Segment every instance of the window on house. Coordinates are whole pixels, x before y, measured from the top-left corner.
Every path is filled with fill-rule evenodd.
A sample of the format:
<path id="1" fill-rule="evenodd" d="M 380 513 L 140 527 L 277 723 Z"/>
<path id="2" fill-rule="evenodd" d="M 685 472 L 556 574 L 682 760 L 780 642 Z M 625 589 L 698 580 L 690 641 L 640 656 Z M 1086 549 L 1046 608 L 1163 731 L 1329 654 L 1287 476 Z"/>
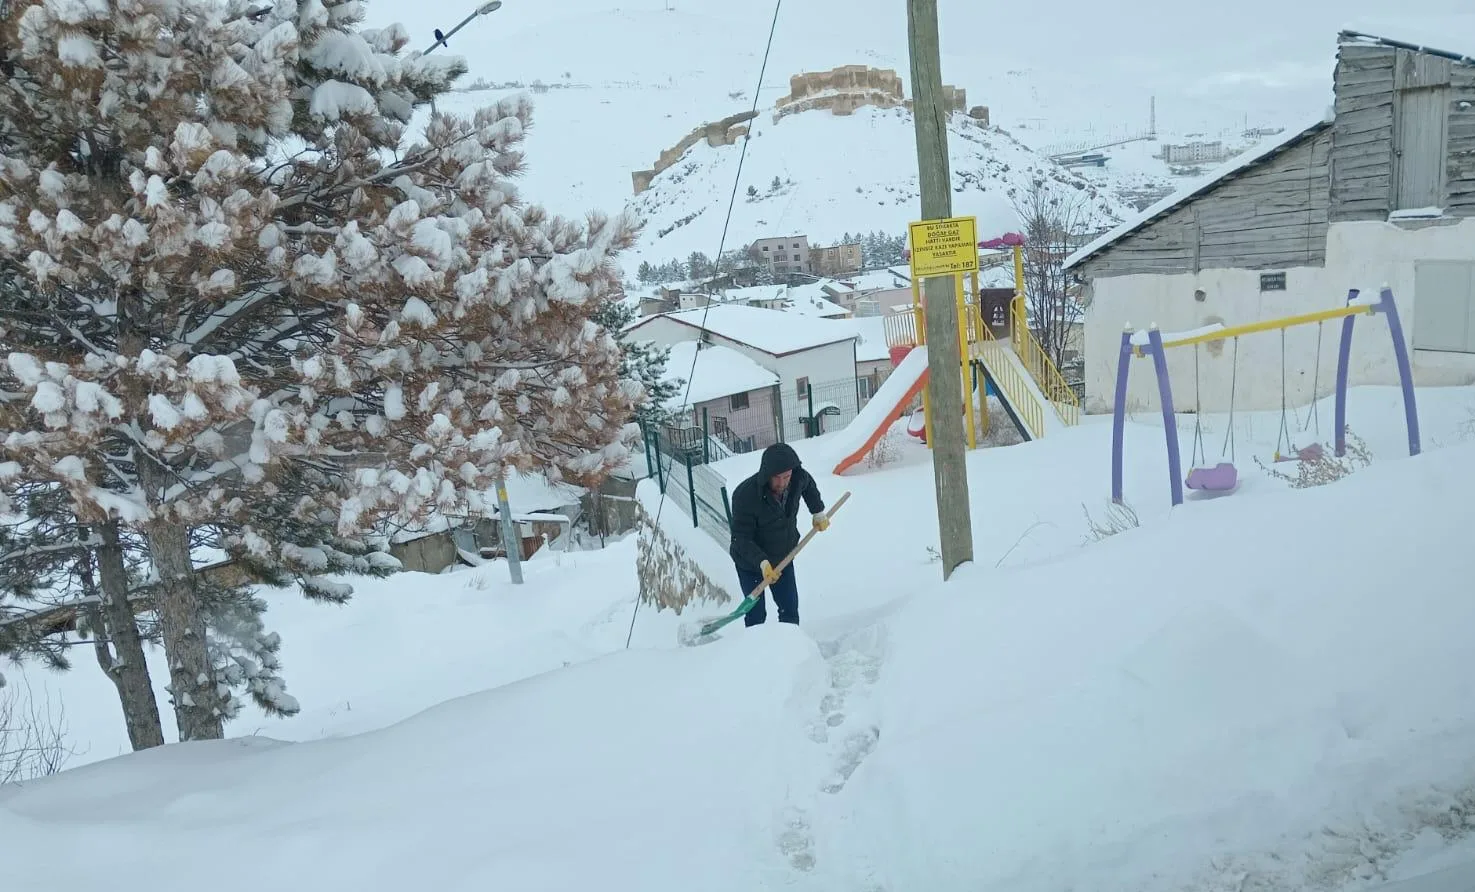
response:
<path id="1" fill-rule="evenodd" d="M 1413 347 L 1417 350 L 1468 353 L 1475 353 L 1475 263 L 1459 261 L 1423 261 L 1415 263 L 1415 283 L 1413 307 Z"/>
<path id="2" fill-rule="evenodd" d="M 808 394 L 809 388 L 809 379 L 806 377 L 801 377 L 797 379 L 796 386 L 796 390 L 799 397 L 803 398 Z"/>
<path id="3" fill-rule="evenodd" d="M 770 246 L 762 246 L 762 251 L 765 252 L 769 252 L 770 250 Z"/>
<path id="4" fill-rule="evenodd" d="M 1395 193 L 1393 210 L 1404 210 L 1444 206 L 1444 182 L 1449 100 L 1447 87 L 1402 90 L 1398 95 L 1394 161 Z"/>
<path id="5" fill-rule="evenodd" d="M 734 394 L 730 396 L 730 411 L 738 411 L 748 409 L 750 405 L 748 392 Z"/>
<path id="6" fill-rule="evenodd" d="M 873 395 L 873 382 L 871 377 L 857 377 L 858 395 L 861 400 L 869 400 Z"/>

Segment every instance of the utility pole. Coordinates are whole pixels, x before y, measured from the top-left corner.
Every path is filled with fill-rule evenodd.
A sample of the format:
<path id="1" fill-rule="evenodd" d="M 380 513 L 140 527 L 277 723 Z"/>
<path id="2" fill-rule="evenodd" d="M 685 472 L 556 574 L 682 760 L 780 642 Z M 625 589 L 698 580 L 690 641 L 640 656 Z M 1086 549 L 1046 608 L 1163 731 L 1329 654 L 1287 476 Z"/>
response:
<path id="1" fill-rule="evenodd" d="M 974 560 L 963 420 L 962 356 L 953 278 L 935 277 L 923 280 L 929 379 L 927 386 L 933 433 L 932 451 L 944 581 L 960 564 Z M 923 220 L 951 218 L 951 181 L 947 142 L 947 109 L 943 98 L 936 0 L 907 0 L 911 79 Z"/>
<path id="2" fill-rule="evenodd" d="M 508 564 L 512 584 L 523 584 L 523 578 L 520 553 L 521 541 L 517 533 L 517 525 L 512 515 L 504 481 L 498 480 L 496 491 L 498 502 L 498 511 L 504 546 Z"/>

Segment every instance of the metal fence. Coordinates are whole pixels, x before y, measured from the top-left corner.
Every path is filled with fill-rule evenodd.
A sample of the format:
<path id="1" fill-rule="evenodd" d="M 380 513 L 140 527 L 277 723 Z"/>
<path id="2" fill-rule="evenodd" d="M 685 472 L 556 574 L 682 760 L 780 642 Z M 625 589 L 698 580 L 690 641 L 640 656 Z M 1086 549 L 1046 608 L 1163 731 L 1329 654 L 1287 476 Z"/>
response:
<path id="1" fill-rule="evenodd" d="M 706 463 L 727 456 L 713 453 L 726 451 L 724 446 L 698 429 L 667 426 L 658 430 L 644 430 L 647 461 L 662 493 L 692 521 L 693 526 L 706 532 L 725 550 L 730 543 L 730 501 L 725 478 Z"/>
<path id="2" fill-rule="evenodd" d="M 804 382 L 805 389 L 776 387 L 753 392 L 752 411 L 745 410 L 740 416 L 704 407 L 682 415 L 673 422 L 644 432 L 650 447 L 681 462 L 708 464 L 739 454 L 762 450 L 778 442 L 790 442 L 837 431 L 850 423 L 884 381 L 888 373 L 880 372 L 869 376 L 822 382 Z"/>
<path id="3" fill-rule="evenodd" d="M 854 419 L 867 400 L 862 400 L 862 383 L 856 377 L 837 381 L 810 383 L 803 392 L 790 388 L 784 390 L 781 403 L 782 427 L 780 439 L 786 442 L 816 436 L 841 429 Z"/>
<path id="4" fill-rule="evenodd" d="M 852 422 L 885 376 L 808 383 L 802 394 L 797 388 L 787 388 L 781 395 L 775 394 L 771 419 L 755 426 L 749 418 L 740 437 L 728 428 L 721 418 L 702 411 L 661 426 L 643 426 L 645 457 L 662 492 L 691 520 L 694 526 L 706 531 L 725 548 L 730 543 L 730 494 L 726 479 L 709 465 L 737 454 L 762 450 L 775 443 L 799 440 L 839 430 Z"/>

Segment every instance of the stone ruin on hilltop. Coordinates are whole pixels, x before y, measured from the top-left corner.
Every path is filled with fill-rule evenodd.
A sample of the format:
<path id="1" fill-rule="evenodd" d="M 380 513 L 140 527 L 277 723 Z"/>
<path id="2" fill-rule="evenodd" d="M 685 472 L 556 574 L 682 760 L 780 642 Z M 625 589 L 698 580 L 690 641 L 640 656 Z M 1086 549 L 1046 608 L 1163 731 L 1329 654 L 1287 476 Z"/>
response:
<path id="1" fill-rule="evenodd" d="M 911 110 L 913 102 L 905 97 L 901 78 L 893 69 L 877 69 L 862 65 L 844 65 L 825 72 L 799 73 L 790 78 L 791 92 L 777 101 L 773 115 L 774 122 L 793 114 L 816 109 L 826 109 L 835 115 L 851 115 L 859 108 L 867 106 L 886 108 L 902 107 Z M 661 153 L 652 169 L 632 172 L 633 191 L 637 195 L 647 190 L 656 176 L 673 165 L 689 149 L 702 139 L 715 148 L 734 144 L 749 132 L 748 123 L 757 117 L 756 112 L 744 112 L 699 126 L 674 145 Z M 943 85 L 945 107 L 949 113 L 963 113 L 987 126 L 989 122 L 988 106 L 967 107 L 966 89 Z"/>
<path id="2" fill-rule="evenodd" d="M 776 122 L 787 116 L 814 109 L 827 109 L 836 115 L 849 115 L 864 106 L 884 108 L 901 107 L 911 110 L 913 102 L 905 96 L 901 77 L 893 69 L 877 69 L 862 65 L 844 65 L 825 72 L 806 72 L 791 76 L 791 92 L 777 101 L 773 117 Z M 978 106 L 968 109 L 965 89 L 944 84 L 943 89 L 945 107 L 949 113 L 966 113 L 988 125 L 988 110 L 986 106 Z"/>

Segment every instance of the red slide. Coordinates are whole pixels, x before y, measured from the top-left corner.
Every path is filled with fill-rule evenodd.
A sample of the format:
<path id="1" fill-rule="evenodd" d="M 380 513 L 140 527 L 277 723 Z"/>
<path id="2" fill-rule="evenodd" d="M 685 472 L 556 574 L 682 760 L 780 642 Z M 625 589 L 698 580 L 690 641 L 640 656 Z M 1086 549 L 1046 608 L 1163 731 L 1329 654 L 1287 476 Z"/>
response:
<path id="1" fill-rule="evenodd" d="M 843 455 L 834 466 L 832 473 L 840 475 L 863 459 L 921 391 L 927 380 L 927 351 L 925 347 L 918 347 L 911 350 L 855 419 L 848 425 L 843 434 L 850 441 L 839 448 Z"/>

